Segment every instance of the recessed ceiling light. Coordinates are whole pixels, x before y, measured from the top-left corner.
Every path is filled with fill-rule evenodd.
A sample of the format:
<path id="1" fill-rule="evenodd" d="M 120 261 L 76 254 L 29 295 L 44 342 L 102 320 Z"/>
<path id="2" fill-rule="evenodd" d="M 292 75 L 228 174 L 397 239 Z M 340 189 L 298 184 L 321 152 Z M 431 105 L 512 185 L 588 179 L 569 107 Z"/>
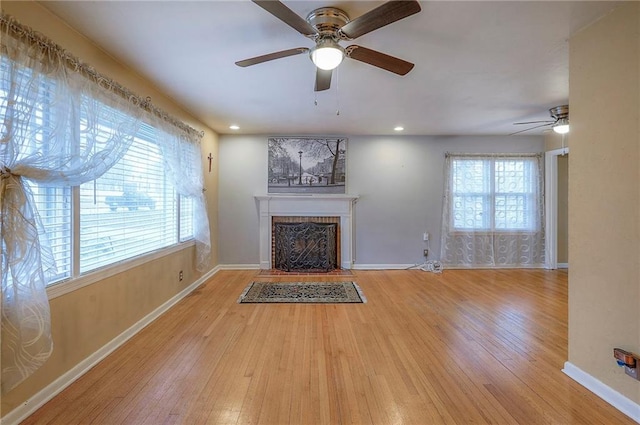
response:
<path id="1" fill-rule="evenodd" d="M 230 124 L 229 129 L 234 130 L 239 130 L 240 128 L 239 126 L 234 124 L 235 125 L 231 125 Z"/>
<path id="2" fill-rule="evenodd" d="M 398 132 L 405 130 L 403 129 L 405 128 L 401 126 L 398 126 L 394 127 L 394 130 Z"/>

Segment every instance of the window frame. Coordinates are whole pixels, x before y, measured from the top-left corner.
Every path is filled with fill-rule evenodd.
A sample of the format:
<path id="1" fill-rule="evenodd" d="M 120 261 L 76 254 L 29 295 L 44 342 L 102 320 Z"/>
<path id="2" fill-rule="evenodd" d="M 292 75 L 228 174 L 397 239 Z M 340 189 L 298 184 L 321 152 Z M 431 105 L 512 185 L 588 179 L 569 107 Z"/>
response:
<path id="1" fill-rule="evenodd" d="M 48 193 L 52 187 L 63 188 L 66 193 L 63 197 L 58 195 L 53 203 L 45 199 L 39 203 L 46 205 L 54 205 L 56 210 L 63 212 L 64 230 L 64 243 L 69 251 L 64 253 L 59 257 L 65 259 L 64 271 L 56 277 L 47 277 L 45 281 L 45 290 L 49 298 L 54 298 L 135 267 L 176 252 L 182 251 L 193 246 L 198 246 L 195 239 L 198 235 L 193 231 L 198 227 L 194 215 L 192 219 L 190 235 L 187 239 L 180 234 L 182 227 L 180 197 L 174 184 L 172 189 L 175 197 L 175 237 L 172 245 L 163 247 L 118 261 L 100 268 L 80 274 L 79 270 L 80 242 L 80 186 L 72 186 L 50 185 L 30 180 L 23 180 L 23 184 L 36 188 L 41 193 Z M 29 43 L 38 42 L 41 47 L 50 47 L 55 55 L 75 66 L 74 72 L 87 72 L 98 86 L 104 77 L 100 74 L 95 74 L 93 69 L 81 63 L 74 57 L 61 50 L 47 39 L 37 35 L 31 35 Z M 187 133 L 196 131 L 148 103 L 157 117 L 164 118 Z M 116 91 L 122 92 L 130 98 L 136 98 L 144 105 L 144 101 L 115 82 Z M 0 58 L 0 66 L 12 66 L 13 61 L 3 54 Z M 0 84 L 0 100 L 6 101 L 9 97 L 4 84 Z M 42 139 L 35 137 L 31 140 L 32 147 L 42 150 Z M 42 83 L 50 87 L 58 83 L 47 76 Z M 30 66 L 21 61 L 18 66 L 26 72 L 33 72 Z M 41 102 L 48 115 L 51 111 L 50 101 Z M 22 42 L 22 32 L 9 28 L 21 37 L 7 37 Z M 45 222 L 40 221 L 46 232 L 49 228 Z M 7 106 L 0 101 L 0 112 Z M 38 131 L 41 137 L 47 137 L 43 131 Z M 159 144 L 163 136 L 154 141 Z M 36 207 L 33 213 L 41 214 Z M 0 120 L 0 128 L 5 123 Z M 20 54 L 18 59 L 25 59 Z M 50 144 L 47 139 L 45 147 Z M 153 116 L 149 122 L 154 122 Z M 16 24 L 19 29 L 23 26 Z M 75 149 L 75 143 L 71 149 Z"/>
<path id="2" fill-rule="evenodd" d="M 124 260 L 118 262 L 86 273 L 75 277 L 71 277 L 47 285 L 46 289 L 49 300 L 61 296 L 97 282 L 101 281 L 123 272 L 183 250 L 195 246 L 195 240 L 191 239 L 184 242 L 179 242 L 174 245 Z"/>
<path id="3" fill-rule="evenodd" d="M 47 283 L 46 289 L 49 300 L 58 297 L 112 276 L 185 249 L 196 245 L 193 233 L 188 239 L 182 239 L 180 232 L 181 220 L 181 195 L 174 191 L 176 199 L 176 231 L 175 240 L 173 244 L 111 263 L 95 269 L 80 273 L 80 186 L 72 186 L 71 191 L 71 204 L 70 209 L 71 237 L 70 276 L 62 279 Z"/>
<path id="4" fill-rule="evenodd" d="M 78 276 L 111 266 L 120 262 L 124 261 L 175 245 L 181 241 L 181 221 L 180 210 L 182 201 L 181 196 L 162 171 L 164 168 L 164 162 L 162 158 L 162 149 L 154 139 L 154 129 L 150 125 L 144 124 L 135 136 L 129 151 L 133 150 L 133 156 L 126 155 L 121 159 L 124 163 L 119 162 L 115 164 L 113 168 L 119 167 L 115 174 L 125 173 L 131 169 L 127 165 L 136 165 L 156 171 L 150 175 L 155 178 L 151 179 L 151 183 L 161 188 L 161 192 L 169 196 L 162 197 L 161 202 L 166 205 L 172 204 L 171 211 L 167 211 L 168 215 L 163 217 L 163 222 L 166 221 L 164 230 L 166 233 L 160 237 L 166 237 L 170 234 L 171 243 L 153 248 L 149 251 L 137 253 L 118 260 L 99 266 L 84 271 L 79 269 Z M 74 255 L 74 262 L 82 268 L 81 260 L 82 240 L 82 230 L 87 230 L 88 226 L 84 225 L 73 229 L 79 234 L 80 238 L 78 246 L 78 255 Z M 156 155 L 160 162 L 147 162 L 139 163 L 140 157 L 140 151 L 146 151 L 145 159 L 155 156 L 147 153 L 153 148 L 157 148 L 159 153 Z M 79 215 L 78 220 L 79 225 L 83 224 L 81 216 L 83 212 L 81 194 L 82 188 L 78 187 L 79 206 L 77 210 Z M 97 179 L 84 183 L 87 184 L 94 184 L 94 194 L 99 190 L 104 190 L 104 186 L 100 189 L 95 189 L 95 182 L 105 176 L 109 171 Z M 132 222 L 116 220 L 115 224 L 121 224 L 126 226 Z M 158 237 L 158 233 L 152 234 L 145 233 L 144 236 Z M 108 178 L 101 184 L 112 184 Z M 148 216 L 142 220 L 149 221 Z M 143 176 L 143 178 L 148 178 L 149 174 Z M 134 233 L 130 236 L 136 236 Z M 173 215 L 172 220 L 170 215 Z"/>
<path id="5" fill-rule="evenodd" d="M 186 239 L 181 234 L 183 218 L 181 204 L 183 196 L 172 187 L 175 205 L 175 231 L 174 242 L 169 245 L 136 255 L 84 272 L 80 272 L 80 262 L 81 240 L 80 235 L 81 219 L 81 205 L 80 186 L 61 187 L 57 186 L 50 186 L 36 182 L 30 181 L 25 183 L 45 191 L 62 189 L 68 192 L 69 205 L 65 206 L 65 217 L 69 217 L 67 222 L 69 235 L 67 242 L 70 246 L 68 259 L 69 265 L 60 276 L 46 283 L 46 291 L 49 299 L 55 298 L 114 275 L 195 245 L 195 241 L 193 231 Z M 154 140 L 151 140 L 150 135 L 135 135 L 134 143 L 144 142 L 149 143 L 158 143 Z M 47 104 L 42 104 L 42 120 L 48 119 L 49 113 Z M 41 215 L 41 222 L 46 232 L 50 229 Z M 142 124 L 151 128 L 153 128 L 150 124 Z M 80 126 L 80 120 L 77 120 L 76 125 Z M 59 200 L 53 201 L 56 206 Z M 195 225 L 191 223 L 192 231 Z M 43 133 L 42 138 L 47 137 Z"/>
<path id="6" fill-rule="evenodd" d="M 528 156 L 513 156 L 505 157 L 461 157 L 452 159 L 452 166 L 450 170 L 451 175 L 446 177 L 455 182 L 455 176 L 456 168 L 454 164 L 457 161 L 486 161 L 489 163 L 488 170 L 483 169 L 483 172 L 489 173 L 489 177 L 483 176 L 489 183 L 487 192 L 454 192 L 455 183 L 452 186 L 450 197 L 450 204 L 449 225 L 451 234 L 466 234 L 472 232 L 478 235 L 489 235 L 493 234 L 516 235 L 529 234 L 536 233 L 540 231 L 537 221 L 533 220 L 529 228 L 500 228 L 496 227 L 496 198 L 499 196 L 509 197 L 510 196 L 523 196 L 529 208 L 535 208 L 535 199 L 536 193 L 532 186 L 530 192 L 496 192 L 496 163 L 500 161 L 520 161 L 526 164 L 530 161 L 534 167 L 534 159 Z M 475 198 L 479 197 L 483 198 L 483 209 L 489 217 L 486 220 L 488 226 L 482 227 L 459 227 L 455 225 L 455 217 L 456 213 L 455 202 L 455 197 L 470 198 Z M 535 179 L 535 175 L 533 172 L 530 177 Z"/>

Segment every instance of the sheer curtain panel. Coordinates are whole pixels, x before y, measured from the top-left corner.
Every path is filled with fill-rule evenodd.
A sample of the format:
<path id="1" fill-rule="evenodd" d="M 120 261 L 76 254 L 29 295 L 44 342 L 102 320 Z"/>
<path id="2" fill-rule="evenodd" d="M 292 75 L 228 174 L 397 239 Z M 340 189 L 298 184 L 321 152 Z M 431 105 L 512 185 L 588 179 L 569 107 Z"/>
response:
<path id="1" fill-rule="evenodd" d="M 166 166 L 179 193 L 194 200 L 195 230 L 197 234 L 198 269 L 203 270 L 208 264 L 210 247 L 208 222 L 202 190 L 202 168 L 199 151 L 202 134 L 181 123 L 113 81 L 101 75 L 43 36 L 20 24 L 7 14 L 0 14 L 0 208 L 2 312 L 1 342 L 2 393 L 9 391 L 29 376 L 47 360 L 53 349 L 46 284 L 57 271 L 51 244 L 40 217 L 50 216 L 50 211 L 37 211 L 32 187 L 44 188 L 48 191 L 79 186 L 102 176 L 127 153 L 143 121 L 154 125 Z M 71 235 L 73 228 L 69 225 L 61 230 Z"/>
<path id="2" fill-rule="evenodd" d="M 442 224 L 441 261 L 449 267 L 542 267 L 544 263 L 543 159 L 541 154 L 447 154 L 445 160 L 445 181 Z"/>
<path id="3" fill-rule="evenodd" d="M 165 164 L 165 173 L 173 184 L 176 191 L 181 197 L 183 205 L 188 199 L 192 208 L 182 209 L 182 213 L 188 211 L 193 214 L 193 235 L 196 245 L 196 268 L 200 271 L 206 271 L 210 264 L 210 232 L 206 202 L 203 189 L 203 174 L 199 136 L 178 131 L 172 126 L 167 124 L 163 119 L 156 117 L 152 124 L 158 129 L 156 138 L 162 150 Z"/>
<path id="4" fill-rule="evenodd" d="M 3 15 L 1 19 L 0 94 L 0 185 L 2 252 L 2 359 L 2 392 L 7 392 L 25 379 L 45 362 L 54 347 L 51 339 L 49 307 L 45 286 L 48 276 L 55 273 L 56 265 L 27 180 L 54 186 L 75 186 L 98 177 L 112 166 L 126 151 L 136 131 L 141 111 L 122 98 L 102 88 L 79 73 L 69 71 L 64 57 L 36 40 L 37 36 Z M 91 125 L 106 119 L 119 123 L 107 132 Z"/>

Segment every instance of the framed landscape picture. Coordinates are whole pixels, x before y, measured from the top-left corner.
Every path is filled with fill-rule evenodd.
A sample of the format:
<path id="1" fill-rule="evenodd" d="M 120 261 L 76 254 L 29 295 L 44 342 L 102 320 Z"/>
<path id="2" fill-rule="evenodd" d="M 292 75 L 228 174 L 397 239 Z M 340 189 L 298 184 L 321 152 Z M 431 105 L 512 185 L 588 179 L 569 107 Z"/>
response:
<path id="1" fill-rule="evenodd" d="M 346 160 L 347 138 L 277 138 L 268 138 L 268 193 L 278 193 L 337 194 L 344 194 L 346 178 Z"/>

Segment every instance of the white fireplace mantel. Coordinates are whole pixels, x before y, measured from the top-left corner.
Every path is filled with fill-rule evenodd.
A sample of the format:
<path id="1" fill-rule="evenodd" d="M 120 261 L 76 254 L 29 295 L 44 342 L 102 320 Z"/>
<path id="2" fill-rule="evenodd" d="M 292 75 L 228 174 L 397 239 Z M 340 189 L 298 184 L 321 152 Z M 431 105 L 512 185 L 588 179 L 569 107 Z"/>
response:
<path id="1" fill-rule="evenodd" d="M 340 217 L 340 243 L 341 251 L 340 266 L 344 269 L 352 269 L 353 259 L 353 207 L 359 196 L 350 194 L 322 194 L 300 195 L 268 194 L 260 194 L 254 196 L 259 204 L 259 223 L 260 265 L 260 269 L 271 269 L 272 247 L 271 241 L 272 223 L 272 216 L 297 216 Z"/>

